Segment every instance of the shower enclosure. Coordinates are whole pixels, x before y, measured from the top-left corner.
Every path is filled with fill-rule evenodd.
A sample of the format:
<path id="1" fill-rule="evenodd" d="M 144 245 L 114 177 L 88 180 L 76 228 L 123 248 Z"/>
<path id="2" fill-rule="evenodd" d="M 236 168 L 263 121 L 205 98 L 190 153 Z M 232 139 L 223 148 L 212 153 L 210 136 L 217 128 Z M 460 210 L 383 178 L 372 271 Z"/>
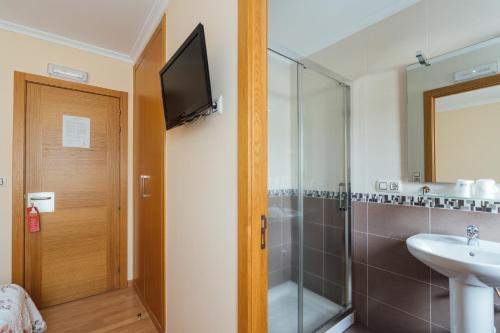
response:
<path id="1" fill-rule="evenodd" d="M 333 74 L 319 67 L 297 62 L 270 49 L 268 53 L 268 84 L 269 94 L 268 117 L 268 178 L 269 208 L 268 257 L 268 333 L 305 333 L 322 331 L 338 322 L 351 308 L 350 212 L 349 171 L 349 86 L 335 79 Z"/>

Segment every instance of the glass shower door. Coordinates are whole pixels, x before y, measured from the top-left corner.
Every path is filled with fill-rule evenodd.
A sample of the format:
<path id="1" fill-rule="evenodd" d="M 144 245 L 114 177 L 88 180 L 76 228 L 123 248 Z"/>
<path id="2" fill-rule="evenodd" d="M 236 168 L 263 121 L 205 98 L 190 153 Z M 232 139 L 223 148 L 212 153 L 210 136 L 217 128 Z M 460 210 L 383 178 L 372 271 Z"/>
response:
<path id="1" fill-rule="evenodd" d="M 304 333 L 314 332 L 326 323 L 344 312 L 351 301 L 350 296 L 349 273 L 350 269 L 348 243 L 349 236 L 347 188 L 348 180 L 348 141 L 348 122 L 347 111 L 348 91 L 345 85 L 326 75 L 302 66 L 299 69 L 299 107 L 301 170 L 302 199 L 303 217 L 302 222 L 303 238 L 301 255 L 303 283 L 302 308 L 302 328 Z"/>
<path id="2" fill-rule="evenodd" d="M 268 215 L 269 219 L 268 240 L 268 333 L 311 333 L 345 312 L 350 303 L 350 263 L 348 255 L 349 224 L 347 204 L 348 162 L 348 88 L 334 79 L 307 68 L 300 64 L 270 50 L 268 60 L 268 85 L 269 89 L 268 118 L 268 173 L 269 195 Z"/>
<path id="3" fill-rule="evenodd" d="M 299 278 L 298 261 L 298 218 L 301 214 L 298 203 L 298 128 L 297 63 L 269 51 L 268 63 L 268 209 L 268 333 L 288 333 L 299 332 L 298 323 L 299 293 L 298 282 Z"/>

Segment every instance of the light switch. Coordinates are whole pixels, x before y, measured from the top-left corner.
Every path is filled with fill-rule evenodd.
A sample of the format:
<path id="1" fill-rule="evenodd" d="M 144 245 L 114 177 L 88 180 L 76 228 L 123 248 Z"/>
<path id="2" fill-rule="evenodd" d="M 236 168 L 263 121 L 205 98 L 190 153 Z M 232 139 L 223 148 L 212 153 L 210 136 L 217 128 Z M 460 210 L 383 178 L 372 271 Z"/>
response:
<path id="1" fill-rule="evenodd" d="M 388 182 L 386 181 L 377 181 L 376 186 L 377 186 L 377 190 L 380 191 L 387 191 L 388 189 Z"/>
<path id="2" fill-rule="evenodd" d="M 0 187 L 2 187 L 6 186 L 6 178 L 4 177 L 0 177 Z"/>

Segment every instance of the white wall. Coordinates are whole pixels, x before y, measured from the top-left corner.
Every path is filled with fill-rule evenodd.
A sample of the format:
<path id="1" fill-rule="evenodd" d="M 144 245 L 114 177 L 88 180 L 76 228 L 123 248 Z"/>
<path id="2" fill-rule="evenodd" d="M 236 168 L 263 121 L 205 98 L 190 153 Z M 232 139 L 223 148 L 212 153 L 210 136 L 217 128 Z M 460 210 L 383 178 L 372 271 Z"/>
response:
<path id="1" fill-rule="evenodd" d="M 493 0 L 422 0 L 414 5 L 384 20 L 354 34 L 312 55 L 311 59 L 339 74 L 352 80 L 352 174 L 353 192 L 374 192 L 376 179 L 395 180 L 408 180 L 408 156 L 415 157 L 416 153 L 412 151 L 408 152 L 407 132 L 422 125 L 412 120 L 407 126 L 406 95 L 406 66 L 416 61 L 415 52 L 422 49 L 429 58 L 497 36 L 500 29 L 500 21 L 496 16 L 500 9 L 500 2 Z M 414 192 L 420 185 L 405 184 L 406 188 L 405 192 Z"/>
<path id="2" fill-rule="evenodd" d="M 303 109 L 303 122 L 302 126 L 303 136 L 303 178 L 305 190 L 338 191 L 340 183 L 345 183 L 345 119 L 344 115 L 345 105 L 345 88 L 336 81 L 311 70 L 307 69 L 302 73 Z"/>
<path id="3" fill-rule="evenodd" d="M 212 333 L 233 333 L 237 331 L 237 98 L 237 0 L 172 0 L 167 11 L 167 59 L 172 55 L 200 21 L 204 24 L 206 37 L 213 96 L 224 95 L 224 114 L 211 116 L 191 125 L 187 125 L 168 131 L 166 137 L 167 242 L 167 329 L 169 333 L 203 332 Z"/>
<path id="4" fill-rule="evenodd" d="M 283 57 L 270 52 L 268 58 L 268 172 L 268 189 L 296 189 L 298 186 L 298 154 L 297 109 L 297 65 L 291 61 Z"/>
<path id="5" fill-rule="evenodd" d="M 41 75 L 45 75 L 48 62 L 84 70 L 89 72 L 89 84 L 102 87 L 129 92 L 129 184 L 131 184 L 132 168 L 132 64 L 64 46 L 40 40 L 0 29 L 0 39 L 2 46 L 0 56 L 0 176 L 7 177 L 7 186 L 0 188 L 0 284 L 11 282 L 12 216 L 12 157 L 13 111 L 13 71 L 19 71 Z M 132 243 L 132 189 L 129 185 L 128 201 L 129 233 L 129 278 L 132 278 Z"/>

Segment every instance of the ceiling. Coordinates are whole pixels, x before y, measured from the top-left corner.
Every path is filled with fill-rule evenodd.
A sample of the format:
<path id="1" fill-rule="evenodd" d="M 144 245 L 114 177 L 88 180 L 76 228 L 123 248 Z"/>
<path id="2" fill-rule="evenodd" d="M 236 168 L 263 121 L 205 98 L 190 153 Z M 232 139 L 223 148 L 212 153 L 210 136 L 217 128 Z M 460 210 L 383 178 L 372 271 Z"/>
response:
<path id="1" fill-rule="evenodd" d="M 73 0 L 0 0 L 0 28 L 27 34 L 44 39 L 129 61 L 134 60 L 151 35 L 166 9 L 168 0 Z"/>
<path id="2" fill-rule="evenodd" d="M 420 1 L 420 0 L 298 0 L 269 0 L 269 38 L 271 47 L 288 50 L 303 57 L 306 57 L 394 14 Z"/>
<path id="3" fill-rule="evenodd" d="M 422 0 L 363 29 L 308 56 L 309 59 L 349 79 L 354 80 L 368 74 L 379 73 L 395 70 L 402 71 L 409 65 L 416 62 L 415 53 L 421 49 L 429 59 L 449 52 L 499 36 L 500 30 L 500 21 L 497 16 L 500 11 L 500 0 Z M 453 8 L 452 14 L 449 8 Z"/>

